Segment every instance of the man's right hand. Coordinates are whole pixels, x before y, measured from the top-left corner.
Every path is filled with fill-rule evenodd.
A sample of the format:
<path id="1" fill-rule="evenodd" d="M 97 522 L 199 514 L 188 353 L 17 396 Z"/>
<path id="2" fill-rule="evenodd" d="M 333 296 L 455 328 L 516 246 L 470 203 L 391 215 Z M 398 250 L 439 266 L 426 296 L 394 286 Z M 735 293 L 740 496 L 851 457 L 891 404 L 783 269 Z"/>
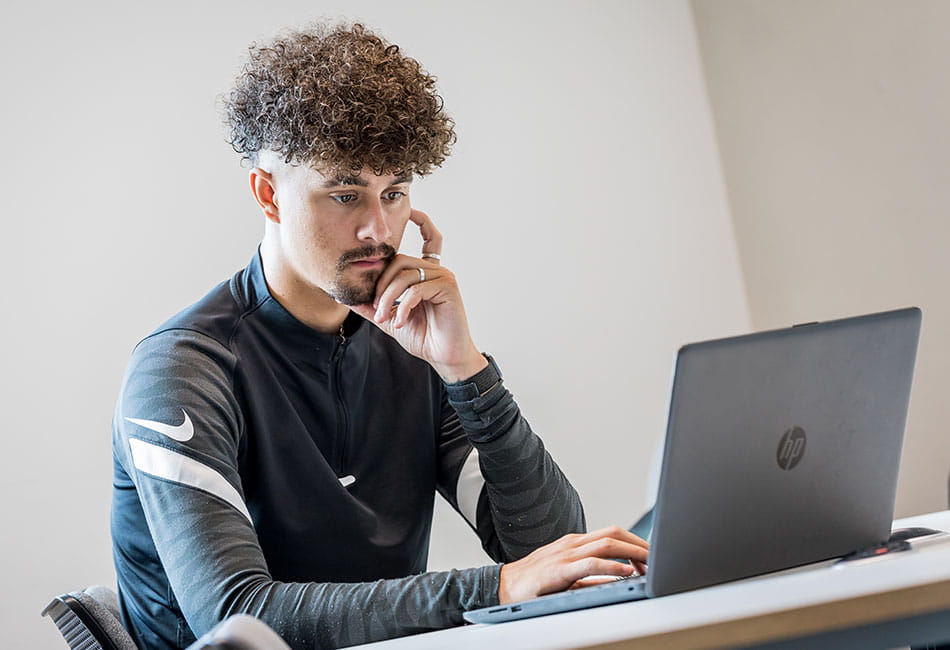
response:
<path id="1" fill-rule="evenodd" d="M 625 577 L 636 573 L 645 574 L 649 544 L 639 537 L 619 527 L 608 527 L 591 533 L 567 535 L 534 551 L 520 560 L 504 564 L 501 569 L 499 589 L 499 604 L 505 604 L 527 600 L 543 595 L 568 589 L 584 578 L 595 575 Z M 629 560 L 631 564 L 614 561 L 617 559 Z"/>

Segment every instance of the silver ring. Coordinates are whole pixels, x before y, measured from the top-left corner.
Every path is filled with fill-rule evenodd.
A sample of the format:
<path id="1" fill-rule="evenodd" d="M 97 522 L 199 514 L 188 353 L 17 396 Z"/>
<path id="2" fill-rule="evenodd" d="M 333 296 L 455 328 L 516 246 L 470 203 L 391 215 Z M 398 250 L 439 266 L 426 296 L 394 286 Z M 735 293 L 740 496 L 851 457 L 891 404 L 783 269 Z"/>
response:
<path id="1" fill-rule="evenodd" d="M 417 269 L 419 273 L 419 281 L 420 283 L 425 282 L 426 278 L 425 272 L 423 268 L 419 267 Z"/>
<path id="2" fill-rule="evenodd" d="M 441 256 L 440 254 L 432 253 L 423 253 L 421 257 L 423 258 L 421 259 L 433 259 L 437 261 L 441 261 Z"/>

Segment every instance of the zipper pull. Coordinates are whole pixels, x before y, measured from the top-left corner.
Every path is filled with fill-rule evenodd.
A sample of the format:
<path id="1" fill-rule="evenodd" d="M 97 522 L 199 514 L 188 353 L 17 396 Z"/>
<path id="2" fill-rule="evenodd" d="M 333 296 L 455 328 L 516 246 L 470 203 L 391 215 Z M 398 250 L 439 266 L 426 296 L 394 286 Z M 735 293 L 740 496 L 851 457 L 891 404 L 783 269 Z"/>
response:
<path id="1" fill-rule="evenodd" d="M 343 325 L 341 325 L 338 334 L 339 342 L 336 348 L 333 353 L 332 358 L 334 362 L 339 361 L 347 345 L 348 341 L 345 335 Z"/>

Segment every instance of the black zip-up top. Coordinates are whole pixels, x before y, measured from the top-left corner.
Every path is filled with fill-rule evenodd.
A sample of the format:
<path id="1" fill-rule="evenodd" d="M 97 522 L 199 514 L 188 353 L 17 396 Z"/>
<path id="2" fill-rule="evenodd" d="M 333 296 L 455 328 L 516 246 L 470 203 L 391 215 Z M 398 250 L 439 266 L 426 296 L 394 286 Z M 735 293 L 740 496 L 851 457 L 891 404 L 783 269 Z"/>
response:
<path id="1" fill-rule="evenodd" d="M 303 325 L 270 296 L 257 254 L 248 266 L 138 344 L 130 361 L 114 418 L 113 546 L 123 618 L 141 648 L 183 648 L 224 617 L 245 611 L 266 621 L 294 648 L 338 647 L 459 624 L 464 610 L 497 604 L 499 566 L 425 574 L 434 495 L 437 491 L 466 518 L 495 562 L 511 561 L 564 534 L 585 528 L 578 497 L 522 417 L 493 364 L 469 381 L 447 386 L 426 363 L 406 353 L 394 340 L 353 314 L 336 335 L 323 334 Z"/>

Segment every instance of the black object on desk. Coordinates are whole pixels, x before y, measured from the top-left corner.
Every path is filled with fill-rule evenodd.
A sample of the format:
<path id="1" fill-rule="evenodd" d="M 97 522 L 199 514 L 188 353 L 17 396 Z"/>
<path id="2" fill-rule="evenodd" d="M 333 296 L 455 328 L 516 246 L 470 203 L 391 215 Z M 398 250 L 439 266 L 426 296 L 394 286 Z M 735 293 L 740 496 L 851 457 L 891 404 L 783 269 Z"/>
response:
<path id="1" fill-rule="evenodd" d="M 842 563 L 882 556 L 891 553 L 906 551 L 912 548 L 910 540 L 946 533 L 940 530 L 923 527 L 909 527 L 894 530 L 887 541 L 854 551 L 842 557 L 838 562 Z"/>
<path id="2" fill-rule="evenodd" d="M 889 541 L 907 540 L 939 534 L 945 534 L 945 531 L 924 527 L 907 527 L 909 528 L 904 528 L 893 530 L 891 535 Z"/>

